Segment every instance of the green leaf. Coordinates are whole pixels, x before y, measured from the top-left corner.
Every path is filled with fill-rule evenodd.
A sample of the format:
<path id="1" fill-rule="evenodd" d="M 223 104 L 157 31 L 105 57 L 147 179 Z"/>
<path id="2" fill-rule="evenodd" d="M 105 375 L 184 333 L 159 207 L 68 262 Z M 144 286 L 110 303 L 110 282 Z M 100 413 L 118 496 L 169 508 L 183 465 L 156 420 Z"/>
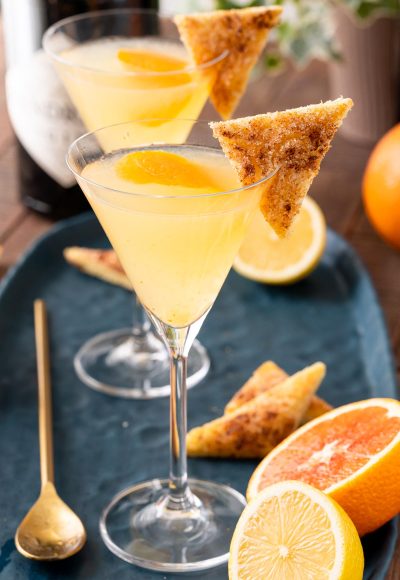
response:
<path id="1" fill-rule="evenodd" d="M 268 71 L 273 72 L 277 72 L 277 71 L 282 69 L 284 62 L 281 55 L 277 53 L 273 54 L 267 54 L 264 62 L 266 67 Z"/>

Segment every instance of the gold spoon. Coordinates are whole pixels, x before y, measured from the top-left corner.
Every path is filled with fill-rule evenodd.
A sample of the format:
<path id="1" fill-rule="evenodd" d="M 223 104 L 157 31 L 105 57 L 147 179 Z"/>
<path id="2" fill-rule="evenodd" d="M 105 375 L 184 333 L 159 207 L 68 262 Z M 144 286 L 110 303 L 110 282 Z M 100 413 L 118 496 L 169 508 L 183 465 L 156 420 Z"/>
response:
<path id="1" fill-rule="evenodd" d="M 77 516 L 59 497 L 54 486 L 53 446 L 52 433 L 51 392 L 47 320 L 45 305 L 42 300 L 35 300 L 34 305 L 35 335 L 37 359 L 39 402 L 39 437 L 41 481 L 41 492 L 38 499 L 27 514 L 16 531 L 15 540 L 17 549 L 23 556 L 36 560 L 59 560 L 64 559 L 78 552 L 86 542 L 86 534 L 85 529 L 81 521 Z"/>

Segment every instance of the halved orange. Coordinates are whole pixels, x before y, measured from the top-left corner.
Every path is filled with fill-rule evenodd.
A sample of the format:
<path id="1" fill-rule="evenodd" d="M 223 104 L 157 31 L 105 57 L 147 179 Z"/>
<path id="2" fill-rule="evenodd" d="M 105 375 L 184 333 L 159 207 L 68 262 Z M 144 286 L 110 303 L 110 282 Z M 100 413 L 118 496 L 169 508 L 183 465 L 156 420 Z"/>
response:
<path id="1" fill-rule="evenodd" d="M 308 423 L 287 438 L 265 457 L 253 474 L 248 485 L 247 496 L 249 500 L 257 496 L 260 491 L 269 485 L 284 480 L 298 480 L 309 484 L 323 491 L 338 502 L 352 519 L 360 535 L 373 531 L 400 512 L 400 401 L 381 398 L 357 402 L 337 408 Z"/>

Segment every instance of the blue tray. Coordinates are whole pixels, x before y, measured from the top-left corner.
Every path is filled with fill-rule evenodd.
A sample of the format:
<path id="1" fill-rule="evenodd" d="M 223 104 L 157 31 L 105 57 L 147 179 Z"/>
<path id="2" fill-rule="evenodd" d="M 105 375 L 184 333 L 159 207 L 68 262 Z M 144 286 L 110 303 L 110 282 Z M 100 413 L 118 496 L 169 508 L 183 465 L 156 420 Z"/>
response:
<path id="1" fill-rule="evenodd" d="M 115 493 L 135 482 L 150 478 L 168 476 L 168 400 L 127 401 L 101 395 L 83 386 L 76 377 L 72 365 L 73 355 L 85 340 L 97 333 L 129 324 L 132 298 L 129 293 L 81 274 L 63 263 L 62 248 L 71 245 L 105 246 L 107 241 L 93 215 L 84 215 L 58 225 L 32 248 L 2 283 L 0 294 L 0 455 L 2 462 L 0 469 L 0 576 L 1 580 L 67 579 L 174 579 L 180 577 L 146 572 L 122 562 L 108 551 L 101 541 L 98 529 L 98 518 L 102 509 Z M 189 393 L 189 427 L 208 420 L 221 413 L 226 402 L 262 361 L 271 358 L 291 373 L 316 360 L 327 362 L 328 374 L 319 393 L 335 406 L 374 396 L 396 396 L 393 362 L 381 311 L 368 276 L 351 248 L 333 232 L 329 232 L 327 250 L 318 268 L 307 280 L 288 288 L 273 288 L 254 283 L 231 273 L 205 324 L 200 337 L 212 356 L 212 369 L 205 381 Z M 39 493 L 39 463 L 37 439 L 37 404 L 32 302 L 37 297 L 44 297 L 49 308 L 54 396 L 54 426 L 57 485 L 61 495 L 82 518 L 88 530 L 88 544 L 80 554 L 66 562 L 43 564 L 27 561 L 16 552 L 13 539 L 17 525 Z M 248 461 L 191 460 L 189 464 L 191 476 L 228 483 L 243 493 L 255 463 Z M 365 579 L 383 580 L 393 554 L 396 538 L 395 521 L 365 539 L 366 566 Z M 226 567 L 195 576 L 212 580 L 227 578 Z"/>

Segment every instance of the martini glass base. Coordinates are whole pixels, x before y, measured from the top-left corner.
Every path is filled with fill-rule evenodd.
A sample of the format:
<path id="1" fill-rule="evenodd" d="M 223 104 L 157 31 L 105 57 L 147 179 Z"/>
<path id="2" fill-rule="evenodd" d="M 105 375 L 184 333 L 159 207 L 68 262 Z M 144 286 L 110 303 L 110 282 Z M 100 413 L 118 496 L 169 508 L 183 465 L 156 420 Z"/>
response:
<path id="1" fill-rule="evenodd" d="M 168 499 L 168 480 L 155 480 L 138 484 L 120 492 L 105 509 L 100 520 L 100 532 L 107 547 L 120 558 L 128 562 L 147 569 L 165 572 L 191 572 L 203 570 L 221 565 L 228 561 L 230 542 L 238 519 L 246 504 L 245 498 L 239 493 L 228 486 L 207 481 L 189 480 L 191 492 L 195 497 L 194 507 L 183 512 L 170 509 Z"/>
<path id="2" fill-rule="evenodd" d="M 145 341 L 140 337 L 136 337 L 129 328 L 98 334 L 85 343 L 77 353 L 74 359 L 75 370 L 80 380 L 93 389 L 117 397 L 137 399 L 146 399 L 170 396 L 169 358 L 168 354 L 162 342 L 151 333 L 146 333 Z M 188 388 L 195 386 L 206 376 L 210 367 L 210 361 L 206 349 L 196 340 L 191 350 L 188 362 L 188 377 L 187 384 Z"/>

